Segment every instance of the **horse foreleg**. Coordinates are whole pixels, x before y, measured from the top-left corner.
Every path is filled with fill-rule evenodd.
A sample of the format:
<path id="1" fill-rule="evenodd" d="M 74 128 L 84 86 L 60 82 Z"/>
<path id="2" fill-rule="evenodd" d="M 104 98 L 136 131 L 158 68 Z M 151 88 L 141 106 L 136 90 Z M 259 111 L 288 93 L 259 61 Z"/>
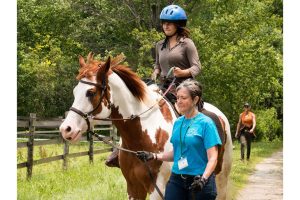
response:
<path id="1" fill-rule="evenodd" d="M 147 195 L 147 193 L 142 185 L 134 184 L 130 184 L 132 183 L 127 182 L 127 187 L 128 199 L 131 200 L 145 200 Z"/>

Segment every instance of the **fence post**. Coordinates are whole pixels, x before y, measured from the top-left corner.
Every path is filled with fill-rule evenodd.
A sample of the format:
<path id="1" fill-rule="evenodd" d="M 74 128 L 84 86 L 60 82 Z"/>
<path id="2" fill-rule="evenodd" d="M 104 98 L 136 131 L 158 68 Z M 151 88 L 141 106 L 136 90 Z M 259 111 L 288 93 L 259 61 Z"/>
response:
<path id="1" fill-rule="evenodd" d="M 112 126 L 111 124 L 112 130 L 110 130 L 110 137 L 112 138 L 113 144 L 116 144 L 118 138 L 117 134 L 117 130 L 115 126 L 112 124 Z"/>
<path id="2" fill-rule="evenodd" d="M 68 162 L 69 146 L 69 142 L 63 139 L 61 135 L 61 139 L 62 139 L 64 144 L 63 157 L 63 168 L 65 171 L 68 167 Z M 66 118 L 68 114 L 69 111 L 66 111 L 65 114 L 64 118 Z"/>
<path id="3" fill-rule="evenodd" d="M 65 171 L 68 167 L 68 161 L 69 147 L 69 142 L 65 140 L 62 141 L 64 141 L 64 145 L 63 160 L 63 168 Z"/>
<path id="4" fill-rule="evenodd" d="M 87 135 L 87 139 L 89 143 L 89 154 L 88 152 L 89 156 L 89 159 L 90 163 L 93 163 L 94 153 L 94 145 L 93 141 L 94 143 L 93 137 L 91 133 L 88 133 Z M 94 124 L 92 124 L 91 129 L 91 131 L 94 131 Z"/>
<path id="5" fill-rule="evenodd" d="M 29 126 L 29 135 L 27 145 L 28 149 L 27 162 L 27 179 L 30 179 L 32 177 L 33 161 L 34 142 L 34 135 L 35 129 L 34 124 L 36 120 L 36 114 L 34 113 L 30 113 Z"/>

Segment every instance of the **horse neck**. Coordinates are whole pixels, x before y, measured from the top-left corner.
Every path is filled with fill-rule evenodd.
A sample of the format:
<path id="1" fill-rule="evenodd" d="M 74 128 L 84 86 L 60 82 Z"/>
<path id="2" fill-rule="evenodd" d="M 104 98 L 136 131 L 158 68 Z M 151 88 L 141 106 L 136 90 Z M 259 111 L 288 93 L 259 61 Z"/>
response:
<path id="1" fill-rule="evenodd" d="M 118 110 L 120 114 L 124 117 L 129 117 L 134 114 L 134 115 L 139 113 L 140 112 L 146 107 L 145 103 L 134 97 L 123 81 L 118 75 L 114 74 L 113 74 L 109 76 L 109 83 L 111 94 L 112 103 L 113 103 L 115 107 L 118 107 Z"/>
<path id="2" fill-rule="evenodd" d="M 111 77 L 114 78 L 114 83 L 110 82 L 110 88 L 112 97 L 112 107 L 111 118 L 120 119 L 125 119 L 133 115 L 137 115 L 137 117 L 133 119 L 121 120 L 116 120 L 112 122 L 118 130 L 122 139 L 122 144 L 123 146 L 133 150 L 138 150 L 142 149 L 147 150 L 153 150 L 153 144 L 157 145 L 157 149 L 162 147 L 166 142 L 169 138 L 173 122 L 167 122 L 161 112 L 162 112 L 155 100 L 160 96 L 147 88 L 147 98 L 148 102 L 143 102 L 139 100 L 134 97 L 126 86 L 123 81 L 117 80 L 119 79 L 115 77 Z M 174 119 L 175 121 L 175 115 L 173 112 Z M 165 106 L 169 107 L 167 104 Z"/>

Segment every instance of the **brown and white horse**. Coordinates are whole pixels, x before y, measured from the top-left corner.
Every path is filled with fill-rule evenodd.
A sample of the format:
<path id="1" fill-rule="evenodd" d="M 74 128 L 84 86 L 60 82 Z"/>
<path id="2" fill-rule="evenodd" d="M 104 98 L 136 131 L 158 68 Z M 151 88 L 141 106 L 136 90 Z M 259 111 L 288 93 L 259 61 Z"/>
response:
<path id="1" fill-rule="evenodd" d="M 153 85 L 148 87 L 137 75 L 126 66 L 118 64 L 120 61 L 118 57 L 110 62 L 110 58 L 105 62 L 94 60 L 92 53 L 89 53 L 86 63 L 83 57 L 79 56 L 80 69 L 77 78 L 79 82 L 73 91 L 75 98 L 70 112 L 60 127 L 63 138 L 72 142 L 78 141 L 83 133 L 88 130 L 88 123 L 81 114 L 91 114 L 98 118 L 125 119 L 113 121 L 122 139 L 122 147 L 133 151 L 146 150 L 144 151 L 159 152 L 170 151 L 172 147 L 170 140 L 173 124 L 176 119 L 176 116 L 172 109 L 171 105 L 156 91 L 157 86 Z M 161 199 L 151 180 L 146 167 L 144 163 L 131 153 L 120 151 L 119 156 L 119 162 L 121 170 L 127 182 L 128 199 L 145 199 L 148 192 L 151 200 L 157 199 Z M 218 199 L 226 199 L 228 178 L 231 166 L 231 158 L 232 146 L 229 122 L 223 113 L 215 107 L 205 102 L 204 107 L 208 110 L 213 112 L 223 119 L 225 126 L 227 141 L 225 145 L 225 152 L 223 158 L 222 171 L 217 175 L 216 182 L 217 180 Z M 164 193 L 166 184 L 169 179 L 172 163 L 168 162 L 154 161 L 149 161 L 148 163 L 155 181 L 160 190 Z"/>

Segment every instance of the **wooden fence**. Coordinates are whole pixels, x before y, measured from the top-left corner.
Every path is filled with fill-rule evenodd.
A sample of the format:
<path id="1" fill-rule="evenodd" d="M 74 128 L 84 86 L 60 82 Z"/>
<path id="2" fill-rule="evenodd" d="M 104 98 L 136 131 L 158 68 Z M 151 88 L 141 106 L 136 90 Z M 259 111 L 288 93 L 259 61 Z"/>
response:
<path id="1" fill-rule="evenodd" d="M 69 142 L 63 140 L 61 136 L 59 131 L 59 127 L 63 121 L 63 118 L 41 119 L 37 118 L 35 113 L 31 113 L 29 117 L 17 117 L 17 127 L 25 129 L 24 131 L 18 131 L 17 136 L 19 138 L 29 138 L 26 142 L 17 142 L 17 148 L 27 148 L 27 162 L 17 163 L 17 169 L 27 167 L 27 179 L 31 179 L 33 167 L 35 165 L 51 162 L 63 159 L 63 168 L 67 170 L 68 164 L 68 158 L 71 158 L 83 156 L 89 156 L 90 162 L 93 162 L 94 154 L 98 154 L 108 152 L 112 150 L 112 148 L 106 148 L 102 149 L 94 150 L 94 139 L 91 135 L 87 135 L 87 137 L 82 137 L 81 140 L 87 140 L 89 143 L 89 150 L 84 152 L 69 153 Z M 63 144 L 63 154 L 51 157 L 44 158 L 37 160 L 33 160 L 34 146 L 48 145 L 53 144 Z M 103 130 L 109 131 L 110 134 L 109 138 L 115 143 L 118 138 L 116 129 L 111 122 L 105 121 L 97 121 L 90 127 L 95 131 L 105 131 Z M 46 140 L 36 140 L 41 138 Z M 52 129 L 50 130 L 44 130 L 46 129 Z"/>

